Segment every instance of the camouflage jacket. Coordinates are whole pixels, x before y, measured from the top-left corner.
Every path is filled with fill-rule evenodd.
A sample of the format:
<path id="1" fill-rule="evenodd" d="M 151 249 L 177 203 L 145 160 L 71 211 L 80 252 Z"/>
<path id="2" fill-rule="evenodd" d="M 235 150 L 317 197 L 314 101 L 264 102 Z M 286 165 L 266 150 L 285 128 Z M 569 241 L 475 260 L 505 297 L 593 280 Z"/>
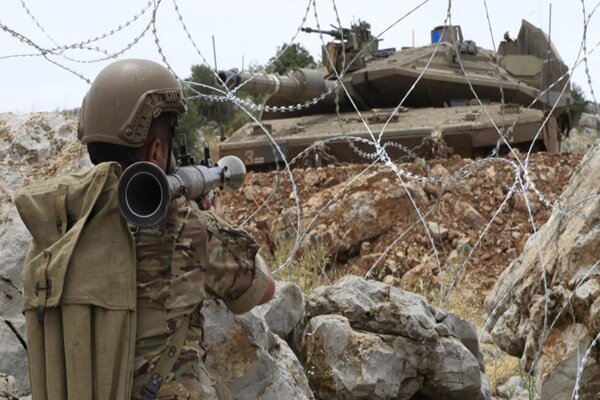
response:
<path id="1" fill-rule="evenodd" d="M 174 366 L 160 389 L 157 399 L 207 399 L 220 398 L 215 394 L 214 383 L 203 366 L 203 320 L 200 310 L 203 302 L 210 299 L 235 300 L 249 290 L 255 276 L 255 262 L 258 246 L 254 239 L 241 229 L 235 228 L 210 212 L 200 210 L 195 202 L 179 197 L 173 201 L 166 221 L 160 226 L 140 230 L 136 233 L 137 275 L 137 330 L 134 373 L 134 388 L 139 387 L 141 381 L 145 383 L 172 335 L 190 314 L 190 324 L 184 344 Z M 138 393 L 134 389 L 133 398 L 140 398 Z"/>

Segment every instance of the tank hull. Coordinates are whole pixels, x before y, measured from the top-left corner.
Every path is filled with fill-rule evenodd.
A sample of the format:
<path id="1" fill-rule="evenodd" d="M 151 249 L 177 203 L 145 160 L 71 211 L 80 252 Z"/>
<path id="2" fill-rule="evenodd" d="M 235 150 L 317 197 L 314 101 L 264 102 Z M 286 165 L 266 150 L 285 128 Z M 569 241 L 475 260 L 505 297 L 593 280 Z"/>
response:
<path id="1" fill-rule="evenodd" d="M 546 131 L 542 127 L 544 120 L 542 111 L 512 105 L 503 108 L 501 104 L 489 104 L 484 107 L 476 106 L 462 106 L 442 108 L 427 108 L 403 110 L 390 118 L 392 109 L 371 110 L 362 114 L 364 123 L 356 112 L 340 113 L 339 119 L 326 115 L 316 115 L 266 121 L 260 125 L 249 122 L 219 147 L 220 156 L 233 155 L 240 157 L 249 169 L 268 168 L 283 160 L 291 161 L 303 153 L 309 158 L 313 150 L 324 151 L 331 156 L 328 160 L 357 163 L 372 161 L 377 148 L 374 144 L 379 141 L 392 161 L 410 154 L 394 144 L 398 144 L 418 152 L 422 150 L 424 139 L 442 139 L 450 153 L 468 157 L 483 155 L 495 147 L 500 137 L 498 131 L 508 132 L 505 139 L 512 145 L 528 146 L 535 141 L 543 148 Z"/>

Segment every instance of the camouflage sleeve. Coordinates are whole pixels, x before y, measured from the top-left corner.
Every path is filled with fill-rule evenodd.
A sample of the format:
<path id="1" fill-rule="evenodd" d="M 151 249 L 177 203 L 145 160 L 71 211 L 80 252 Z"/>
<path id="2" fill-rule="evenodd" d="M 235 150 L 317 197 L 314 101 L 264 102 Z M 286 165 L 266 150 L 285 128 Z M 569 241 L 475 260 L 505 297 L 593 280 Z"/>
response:
<path id="1" fill-rule="evenodd" d="M 211 212 L 197 210 L 196 214 L 207 231 L 207 236 L 205 266 L 205 285 L 207 292 L 223 300 L 228 304 L 234 300 L 241 298 L 252 288 L 257 276 L 263 274 L 257 264 L 257 254 L 259 247 L 254 238 L 242 229 L 234 227 Z M 254 290 L 261 290 L 256 288 Z"/>
<path id="2" fill-rule="evenodd" d="M 268 267 L 262 257 L 257 252 L 255 262 L 256 269 L 253 281 L 249 289 L 245 292 L 239 298 L 226 302 L 229 309 L 233 312 L 237 314 L 243 313 L 248 311 L 256 305 L 260 303 L 265 294 L 269 285 L 270 275 L 268 269 Z"/>

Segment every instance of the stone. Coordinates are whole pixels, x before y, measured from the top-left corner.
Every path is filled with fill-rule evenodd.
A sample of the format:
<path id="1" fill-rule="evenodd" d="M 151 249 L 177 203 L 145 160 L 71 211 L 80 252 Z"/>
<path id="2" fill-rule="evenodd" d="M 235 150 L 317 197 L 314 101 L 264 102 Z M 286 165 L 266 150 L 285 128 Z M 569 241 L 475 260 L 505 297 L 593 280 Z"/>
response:
<path id="1" fill-rule="evenodd" d="M 537 386 L 541 399 L 556 400 L 570 398 L 575 389 L 585 398 L 589 398 L 590 393 L 600 393 L 600 383 L 597 378 L 600 373 L 600 366 L 595 358 L 588 358 L 583 366 L 582 360 L 592 341 L 585 326 L 581 324 L 573 324 L 562 329 L 551 332 L 548 342 L 555 343 L 552 347 L 548 347 L 541 355 L 539 359 L 539 369 L 546 372 Z M 581 371 L 581 376 L 578 381 L 577 376 Z"/>
<path id="2" fill-rule="evenodd" d="M 535 193 L 530 191 L 527 191 L 523 193 L 514 193 L 512 197 L 512 202 L 514 210 L 516 211 L 528 213 L 530 211 L 533 215 L 539 210 L 540 206 L 540 202 L 538 197 Z"/>
<path id="3" fill-rule="evenodd" d="M 496 391 L 498 395 L 505 399 L 512 399 L 515 395 L 523 390 L 524 382 L 521 376 L 516 375 L 511 377 L 505 382 L 497 387 Z"/>
<path id="4" fill-rule="evenodd" d="M 459 218 L 462 218 L 465 223 L 471 228 L 477 231 L 483 229 L 487 225 L 488 221 L 470 204 L 464 201 L 458 200 L 453 203 L 453 205 L 455 212 Z"/>
<path id="5" fill-rule="evenodd" d="M 314 399 L 300 363 L 285 341 L 278 336 L 270 332 L 265 322 L 252 311 L 239 315 L 234 315 L 224 305 L 208 301 L 202 310 L 205 320 L 205 344 L 207 349 L 206 366 L 213 376 L 228 387 L 237 400 L 252 400 L 256 399 L 275 400 L 287 398 L 300 399 Z"/>
<path id="6" fill-rule="evenodd" d="M 19 394 L 18 392 L 15 378 L 13 376 L 2 373 L 0 373 L 0 399 L 15 400 L 19 398 Z"/>
<path id="7" fill-rule="evenodd" d="M 581 113 L 579 120 L 579 125 L 580 127 L 589 128 L 596 131 L 600 131 L 600 114 Z"/>
<path id="8" fill-rule="evenodd" d="M 274 297 L 267 303 L 254 308 L 252 312 L 264 320 L 270 330 L 284 340 L 286 340 L 290 334 L 302 319 L 304 312 L 304 300 L 301 289 L 294 283 L 280 281 L 276 281 L 276 289 Z"/>
<path id="9" fill-rule="evenodd" d="M 376 239 L 396 226 L 399 220 L 403 221 L 416 214 L 415 206 L 422 209 L 429 204 L 429 197 L 417 182 L 407 181 L 402 184 L 390 184 L 386 191 L 374 191 L 373 187 L 380 182 L 380 172 L 375 172 L 363 175 L 354 180 L 351 192 L 344 183 L 323 190 L 313 196 L 303 207 L 301 225 L 306 231 L 305 247 L 315 243 L 322 243 L 332 257 L 347 260 L 358 253 L 361 243 Z M 296 238 L 297 213 L 295 208 L 285 208 L 273 223 L 269 234 L 272 244 L 283 238 Z M 337 196 L 335 202 L 329 204 L 334 196 Z M 313 218 L 318 214 L 318 222 Z"/>
<path id="10" fill-rule="evenodd" d="M 243 187 L 242 191 L 244 196 L 247 201 L 251 202 L 255 202 L 256 200 L 256 195 L 257 189 L 255 186 L 251 185 L 247 185 Z"/>
<path id="11" fill-rule="evenodd" d="M 23 321 L 17 325 L 0 317 L 0 373 L 16 376 L 11 382 L 11 387 L 15 386 L 17 395 L 25 395 L 30 393 L 27 356 L 25 348 L 23 344 L 25 336 Z"/>
<path id="12" fill-rule="evenodd" d="M 442 187 L 441 183 L 427 182 L 423 185 L 423 189 L 427 195 L 428 194 L 431 198 L 437 199 L 440 195 L 442 192 Z"/>
<path id="13" fill-rule="evenodd" d="M 317 397 L 323 399 L 409 399 L 419 396 L 430 400 L 445 399 L 490 399 L 491 395 L 486 377 L 478 360 L 482 358 L 478 348 L 475 327 L 455 316 L 434 308 L 422 297 L 395 287 L 353 276 L 345 276 L 334 285 L 317 288 L 307 296 L 305 320 L 295 331 L 294 347 L 304 364 L 312 389 Z"/>
<path id="14" fill-rule="evenodd" d="M 305 185 L 314 187 L 319 186 L 319 185 L 323 180 L 325 176 L 322 172 L 323 171 L 317 171 L 311 168 L 308 168 L 304 171 L 303 178 Z"/>
<path id="15" fill-rule="evenodd" d="M 439 164 L 437 164 L 433 166 L 429 172 L 429 176 L 432 178 L 447 178 L 451 175 L 449 171 L 443 166 Z"/>
<path id="16" fill-rule="evenodd" d="M 428 221 L 430 222 L 427 222 L 427 227 L 432 237 L 435 241 L 439 241 L 443 240 L 447 238 L 449 233 L 447 228 L 442 225 L 432 221 Z"/>
<path id="17" fill-rule="evenodd" d="M 554 183 L 556 179 L 556 170 L 553 168 L 545 166 L 538 166 L 540 167 L 536 167 L 536 174 L 539 178 L 541 180 L 548 183 Z"/>
<path id="18" fill-rule="evenodd" d="M 578 364 L 589 347 L 592 339 L 597 336 L 600 317 L 600 307 L 596 306 L 594 297 L 598 292 L 596 265 L 600 257 L 600 228 L 597 223 L 600 218 L 600 203 L 597 199 L 600 165 L 600 148 L 594 148 L 582 159 L 579 170 L 574 175 L 558 201 L 562 210 L 571 210 L 572 216 L 566 218 L 562 211 L 554 210 L 547 222 L 525 242 L 523 252 L 502 273 L 487 297 L 485 303 L 489 322 L 486 328 L 492 335 L 496 344 L 503 350 L 516 357 L 520 357 L 522 365 L 527 369 L 531 369 L 538 387 L 537 391 L 545 399 L 571 398 L 571 394 L 577 380 L 577 370 L 583 370 L 578 382 L 580 398 L 590 398 L 600 391 L 597 377 L 600 373 L 599 362 L 596 352 L 591 352 L 583 367 Z"/>
<path id="19" fill-rule="evenodd" d="M 0 265 L 0 308 L 1 312 L 0 316 L 13 321 L 24 321 L 22 313 L 22 304 L 21 297 L 22 293 L 21 284 L 21 273 L 26 251 L 31 238 L 25 226 L 18 215 L 14 206 L 6 204 L 0 204 L 0 209 L 2 217 L 2 222 L 0 225 L 0 257 L 3 261 Z M 3 362 L 0 359 L 0 367 Z"/>
<path id="20" fill-rule="evenodd" d="M 496 167 L 492 165 L 491 165 L 484 170 L 485 178 L 488 181 L 495 181 L 497 177 Z"/>
<path id="21" fill-rule="evenodd" d="M 431 278 L 430 275 L 432 270 L 430 265 L 425 263 L 421 263 L 410 269 L 403 274 L 400 280 L 401 287 L 410 290 L 416 290 L 423 287 L 424 282 L 428 282 Z"/>

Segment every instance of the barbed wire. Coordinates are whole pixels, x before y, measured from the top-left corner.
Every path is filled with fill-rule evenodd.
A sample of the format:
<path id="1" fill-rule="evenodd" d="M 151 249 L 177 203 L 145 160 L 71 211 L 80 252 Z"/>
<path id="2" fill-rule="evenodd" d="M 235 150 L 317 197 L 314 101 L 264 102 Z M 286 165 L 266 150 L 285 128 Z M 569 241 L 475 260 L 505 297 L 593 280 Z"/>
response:
<path id="1" fill-rule="evenodd" d="M 543 313 L 537 351 L 526 373 L 534 376 L 545 345 L 559 318 L 571 304 L 575 291 L 597 268 L 599 261 L 588 267 L 581 279 L 555 312 L 550 306 L 551 283 L 548 279 L 541 235 L 528 193 L 533 193 L 537 201 L 560 218 L 586 218 L 585 213 L 579 211 L 580 206 L 600 200 L 600 196 L 591 195 L 567 209 L 558 201 L 551 201 L 549 194 L 543 192 L 530 173 L 537 168 L 531 159 L 535 144 L 548 132 L 561 98 L 565 97 L 570 86 L 570 78 L 578 68 L 583 67 L 596 113 L 600 115 L 600 106 L 596 99 L 589 58 L 600 45 L 600 41 L 589 48 L 588 37 L 590 23 L 600 4 L 596 3 L 588 14 L 585 1 L 581 0 L 583 30 L 577 58 L 569 68 L 546 87 L 535 91 L 529 103 L 523 105 L 513 122 L 507 125 L 505 87 L 487 0 L 482 0 L 493 49 L 492 53 L 502 113 L 498 121 L 490 114 L 489 107 L 474 86 L 456 37 L 449 35 L 460 74 L 481 111 L 498 137 L 488 157 L 470 162 L 447 177 L 432 175 L 429 163 L 413 149 L 386 136 L 396 116 L 404 109 L 406 101 L 423 82 L 442 45 L 441 40 L 431 45 L 425 64 L 408 89 L 392 109 L 381 128 L 374 129 L 352 92 L 351 83 L 346 77 L 370 45 L 380 40 L 409 16 L 419 11 L 429 0 L 423 1 L 404 13 L 381 31 L 358 54 L 347 58 L 346 41 L 338 5 L 335 0 L 330 2 L 335 20 L 335 26 L 340 33 L 340 64 L 328 50 L 323 34 L 319 31 L 319 38 L 324 49 L 325 62 L 332 74 L 329 86 L 321 93 L 308 100 L 286 105 L 258 104 L 237 94 L 250 82 L 270 69 L 296 41 L 302 28 L 306 26 L 311 10 L 317 30 L 321 31 L 321 20 L 316 0 L 309 0 L 294 32 L 281 48 L 279 53 L 247 80 L 234 88 L 223 82 L 216 68 L 210 68 L 217 86 L 194 82 L 177 75 L 167 54 L 168 46 L 162 43 L 157 18 L 159 11 L 167 13 L 165 6 L 160 8 L 162 0 L 148 0 L 142 8 L 124 22 L 94 37 L 67 44 L 60 44 L 41 23 L 24 0 L 19 0 L 20 5 L 35 27 L 51 42 L 51 46 L 45 46 L 33 40 L 31 34 L 4 24 L 0 19 L 0 30 L 31 50 L 27 53 L 0 55 L 0 60 L 30 57 L 39 57 L 91 84 L 90 80 L 68 63 L 83 64 L 99 63 L 117 58 L 128 52 L 150 32 L 158 55 L 166 67 L 181 81 L 191 94 L 187 99 L 231 104 L 247 116 L 268 140 L 279 170 L 269 195 L 241 221 L 240 225 L 247 225 L 274 201 L 283 182 L 289 183 L 295 211 L 294 218 L 287 217 L 295 236 L 287 258 L 273 270 L 276 274 L 289 267 L 316 225 L 333 203 L 341 200 L 361 178 L 378 166 L 383 166 L 394 174 L 395 180 L 389 186 L 403 189 L 417 219 L 394 237 L 367 270 L 365 277 L 372 278 L 393 249 L 410 234 L 422 227 L 436 266 L 441 271 L 448 271 L 448 256 L 444 262 L 427 221 L 435 215 L 436 205 L 421 210 L 406 181 L 416 182 L 422 185 L 433 183 L 440 186 L 439 199 L 446 189 L 488 167 L 508 170 L 510 183 L 503 182 L 505 193 L 493 211 L 460 264 L 453 271 L 448 284 L 440 279 L 439 306 L 445 307 L 490 230 L 513 196 L 522 196 L 532 234 L 529 240 L 537 256 L 543 299 Z M 365 167 L 346 182 L 310 216 L 304 215 L 303 204 L 292 168 L 323 145 L 345 142 L 355 155 L 366 163 Z M 288 157 L 276 135 L 257 117 L 258 113 L 304 113 L 333 96 L 337 131 L 307 146 L 292 157 Z M 545 114 L 523 159 L 509 138 L 529 110 L 545 108 Z M 125 30 L 141 20 L 150 10 L 152 14 L 140 31 L 115 50 L 111 51 L 96 44 Z M 485 320 L 482 332 L 487 330 L 506 306 L 512 293 L 529 271 L 524 271 L 518 280 L 507 286 Z M 174 17 L 203 64 L 210 65 L 188 26 L 177 0 L 172 0 Z M 356 115 L 367 137 L 357 136 L 346 128 L 340 105 L 340 98 L 346 99 L 352 114 Z M 600 337 L 600 332 L 595 337 L 578 363 L 572 398 L 579 399 L 579 388 L 587 360 Z M 423 167 L 423 173 L 412 172 L 403 164 L 397 162 L 389 155 L 392 148 Z M 448 0 L 442 35 L 452 26 L 452 0 Z M 95 54 L 94 58 L 86 59 L 71 57 L 67 52 L 76 50 Z M 543 101 L 551 92 L 559 94 L 551 105 Z M 500 157 L 501 149 L 508 151 L 508 157 Z M 328 278 L 326 270 L 319 271 Z"/>

